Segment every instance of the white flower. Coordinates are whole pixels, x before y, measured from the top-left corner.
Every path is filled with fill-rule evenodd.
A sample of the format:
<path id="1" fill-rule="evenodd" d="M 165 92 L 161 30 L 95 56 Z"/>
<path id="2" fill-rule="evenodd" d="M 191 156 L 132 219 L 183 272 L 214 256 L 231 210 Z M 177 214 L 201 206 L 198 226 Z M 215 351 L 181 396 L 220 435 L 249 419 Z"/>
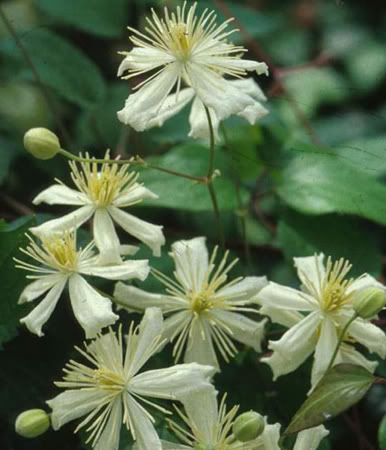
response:
<path id="1" fill-rule="evenodd" d="M 185 362 L 194 361 L 203 364 L 219 367 L 215 349 L 215 345 L 225 360 L 234 355 L 237 351 L 232 339 L 250 346 L 260 352 L 265 321 L 256 322 L 239 313 L 246 312 L 257 313 L 257 310 L 248 306 L 256 303 L 256 296 L 267 282 L 265 277 L 253 277 L 239 278 L 227 283 L 228 273 L 238 260 L 227 265 L 227 251 L 217 268 L 215 262 L 217 247 L 214 251 L 210 260 L 203 236 L 186 241 L 179 241 L 174 243 L 170 254 L 175 264 L 174 281 L 156 270 L 153 274 L 167 286 L 166 294 L 153 294 L 119 282 L 116 286 L 114 296 L 120 305 L 131 311 L 140 311 L 150 306 L 158 306 L 169 316 L 165 321 L 164 336 L 171 341 L 175 341 L 173 353 L 177 361 L 185 349 Z"/>
<path id="2" fill-rule="evenodd" d="M 134 172 L 128 172 L 129 164 L 120 166 L 112 161 L 101 165 L 94 163 L 85 162 L 79 164 L 71 160 L 70 164 L 72 179 L 77 189 L 69 188 L 59 181 L 55 184 L 41 192 L 32 202 L 37 205 L 42 203 L 80 206 L 76 210 L 60 218 L 49 221 L 39 226 L 31 228 L 32 232 L 40 237 L 54 232 L 77 228 L 93 217 L 93 232 L 96 245 L 105 263 L 116 263 L 121 261 L 120 254 L 120 242 L 115 229 L 114 221 L 127 232 L 150 247 L 156 256 L 160 256 L 160 247 L 166 242 L 162 232 L 162 226 L 157 226 L 143 221 L 124 211 L 123 209 L 137 204 L 147 198 L 158 198 L 155 194 L 136 181 L 139 175 Z M 107 152 L 104 159 L 109 159 L 109 153 Z"/>
<path id="3" fill-rule="evenodd" d="M 292 372 L 314 352 L 314 359 L 311 382 L 313 388 L 324 375 L 337 344 L 340 332 L 354 314 L 351 302 L 355 293 L 370 287 L 384 287 L 371 276 L 364 274 L 356 279 L 348 279 L 347 275 L 351 268 L 350 264 L 342 258 L 334 262 L 329 257 L 324 265 L 324 254 L 307 257 L 295 258 L 295 265 L 302 284 L 300 291 L 271 282 L 259 293 L 259 300 L 262 305 L 261 313 L 269 316 L 272 320 L 290 328 L 279 341 L 270 341 L 269 346 L 273 351 L 272 356 L 264 359 L 272 368 L 275 380 L 278 376 Z M 383 331 L 368 321 L 358 317 L 349 327 L 334 364 L 343 362 L 361 365 L 371 371 L 375 370 L 376 363 L 369 361 L 350 344 L 357 342 L 363 345 L 383 358 L 386 356 L 386 337 Z"/>
<path id="4" fill-rule="evenodd" d="M 68 422 L 85 416 L 75 431 L 85 427 L 89 435 L 88 440 L 96 450 L 118 450 L 120 431 L 123 423 L 133 436 L 139 450 L 161 450 L 162 446 L 154 427 L 154 419 L 147 409 L 149 405 L 163 412 L 168 412 L 148 398 L 178 400 L 190 391 L 203 389 L 210 386 L 208 379 L 214 373 L 212 368 L 192 363 L 173 366 L 165 369 L 151 370 L 139 373 L 141 369 L 163 344 L 161 336 L 163 320 L 161 311 L 156 308 L 150 308 L 146 312 L 139 327 L 134 330 L 132 322 L 127 339 L 127 348 L 124 352 L 121 331 L 117 335 L 111 330 L 106 334 L 100 335 L 83 350 L 77 349 L 87 359 L 88 365 L 71 360 L 64 369 L 65 375 L 63 381 L 55 384 L 67 390 L 46 403 L 53 409 L 51 419 L 54 430 L 58 429 Z"/>
<path id="5" fill-rule="evenodd" d="M 200 16 L 196 15 L 197 1 L 188 10 L 186 0 L 181 9 L 178 5 L 176 12 L 169 13 L 168 9 L 164 8 L 164 17 L 160 18 L 153 9 L 151 19 L 147 18 L 146 35 L 132 28 L 128 29 L 134 34 L 129 38 L 135 47 L 129 52 L 123 53 L 125 57 L 118 70 L 118 75 L 126 79 L 154 72 L 136 87 L 137 92 L 129 96 L 123 109 L 118 112 L 119 119 L 139 131 L 163 124 L 164 121 L 178 112 L 194 98 L 190 121 L 192 127 L 191 136 L 202 137 L 208 134 L 208 126 L 204 106 L 208 107 L 216 130 L 219 122 L 234 114 L 245 117 L 252 123 L 267 112 L 257 100 L 265 100 L 264 96 L 253 80 L 245 80 L 241 78 L 251 71 L 261 74 L 268 72 L 267 64 L 241 58 L 247 49 L 227 42 L 227 37 L 238 30 L 228 30 L 230 19 L 220 25 L 216 24 L 216 16 L 214 11 L 205 10 Z M 223 77 L 228 76 L 238 79 L 232 82 Z M 187 85 L 187 89 L 181 89 L 182 82 Z M 177 92 L 172 93 L 175 87 Z"/>
<path id="6" fill-rule="evenodd" d="M 25 317 L 20 320 L 28 329 L 39 336 L 43 336 L 42 327 L 50 317 L 66 285 L 68 284 L 70 300 L 75 317 L 85 331 L 87 337 L 93 337 L 102 328 L 112 324 L 119 318 L 113 313 L 111 301 L 92 287 L 81 275 L 95 276 L 111 280 L 126 280 L 130 278 L 138 278 L 143 281 L 149 273 L 148 260 L 124 261 L 118 264 L 106 266 L 100 265 L 99 257 L 93 251 L 94 244 L 90 243 L 83 249 L 77 250 L 75 233 L 64 232 L 44 238 L 40 246 L 28 236 L 30 240 L 29 247 L 20 250 L 39 264 L 38 265 L 16 259 L 17 267 L 32 272 L 27 278 L 35 279 L 31 284 L 27 285 L 19 297 L 19 303 L 31 302 L 44 295 L 43 300 Z"/>

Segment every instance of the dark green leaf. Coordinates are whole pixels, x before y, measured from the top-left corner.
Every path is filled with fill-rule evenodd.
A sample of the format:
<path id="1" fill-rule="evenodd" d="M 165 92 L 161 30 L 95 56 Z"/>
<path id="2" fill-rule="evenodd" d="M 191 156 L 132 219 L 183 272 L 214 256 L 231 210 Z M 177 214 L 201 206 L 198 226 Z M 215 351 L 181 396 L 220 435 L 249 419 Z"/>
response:
<path id="1" fill-rule="evenodd" d="M 331 369 L 324 377 L 294 416 L 286 431 L 286 434 L 294 433 L 317 426 L 323 423 L 327 420 L 336 416 L 360 401 L 367 392 L 373 383 L 375 378 L 372 374 L 362 367 L 349 364 L 339 364 Z"/>
<path id="2" fill-rule="evenodd" d="M 379 426 L 378 433 L 378 437 L 379 449 L 382 450 L 386 450 L 386 416 L 384 416 Z"/>

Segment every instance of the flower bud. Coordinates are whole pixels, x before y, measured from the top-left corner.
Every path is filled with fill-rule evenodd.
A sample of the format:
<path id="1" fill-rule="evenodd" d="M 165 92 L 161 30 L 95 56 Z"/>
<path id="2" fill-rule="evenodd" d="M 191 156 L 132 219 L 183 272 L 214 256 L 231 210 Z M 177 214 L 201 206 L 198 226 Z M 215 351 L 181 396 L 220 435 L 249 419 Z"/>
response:
<path id="1" fill-rule="evenodd" d="M 39 159 L 45 160 L 53 158 L 57 154 L 61 147 L 58 137 L 54 133 L 49 130 L 45 128 L 32 128 L 25 133 L 24 138 L 24 145 L 25 149 L 35 157 Z"/>
<path id="2" fill-rule="evenodd" d="M 352 304 L 354 309 L 359 316 L 365 319 L 369 319 L 373 317 L 383 309 L 386 303 L 386 297 L 385 293 L 382 288 L 373 288 L 366 289 L 355 294 L 353 300 Z"/>
<path id="3" fill-rule="evenodd" d="M 254 411 L 250 411 L 242 414 L 234 421 L 233 428 L 233 434 L 237 440 L 243 442 L 247 442 L 256 439 L 264 430 L 265 426 L 265 422 L 263 416 Z"/>
<path id="4" fill-rule="evenodd" d="M 39 436 L 45 433 L 49 429 L 50 425 L 50 419 L 48 414 L 44 410 L 38 409 L 33 409 L 22 412 L 16 419 L 15 424 L 15 429 L 16 433 L 23 437 L 28 438 L 34 438 Z"/>

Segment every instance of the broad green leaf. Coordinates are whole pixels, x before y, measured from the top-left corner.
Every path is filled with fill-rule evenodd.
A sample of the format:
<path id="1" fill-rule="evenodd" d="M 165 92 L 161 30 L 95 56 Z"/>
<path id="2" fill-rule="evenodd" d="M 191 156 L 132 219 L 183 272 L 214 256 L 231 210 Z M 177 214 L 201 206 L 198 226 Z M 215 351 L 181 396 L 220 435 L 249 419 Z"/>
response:
<path id="1" fill-rule="evenodd" d="M 18 154 L 18 149 L 16 145 L 12 142 L 7 139 L 0 137 L 0 186 L 4 181 L 8 174 L 9 168 L 12 161 Z"/>
<path id="2" fill-rule="evenodd" d="M 381 421 L 381 422 L 378 429 L 378 439 L 379 449 L 382 450 L 386 450 L 386 414 Z"/>
<path id="3" fill-rule="evenodd" d="M 1 6 L 5 15 L 10 21 L 18 32 L 24 32 L 28 30 L 37 25 L 38 21 L 38 17 L 33 4 L 29 1 L 23 0 L 9 0 L 1 2 Z M 8 30 L 4 23 L 0 19 L 0 38 L 8 36 Z"/>
<path id="4" fill-rule="evenodd" d="M 288 434 L 294 433 L 317 426 L 338 415 L 361 400 L 367 392 L 373 383 L 375 378 L 372 374 L 362 367 L 349 364 L 339 364 L 331 369 L 324 377 L 297 412 L 290 423 L 285 433 Z"/>
<path id="5" fill-rule="evenodd" d="M 25 314 L 25 308 L 17 304 L 18 297 L 28 281 L 23 271 L 14 267 L 13 257 L 20 256 L 18 248 L 22 246 L 26 243 L 25 233 L 34 223 L 33 219 L 27 217 L 10 224 L 6 224 L 2 223 L 0 227 L 0 284 L 1 288 L 0 305 L 0 347 L 15 336 L 20 318 Z"/>
<path id="6" fill-rule="evenodd" d="M 207 211 L 212 209 L 210 198 L 207 186 L 187 179 L 167 174 L 151 169 L 142 171 L 140 179 L 147 187 L 160 196 L 154 200 L 147 200 L 140 205 L 193 211 Z M 199 144 L 185 144 L 174 148 L 161 157 L 153 157 L 148 160 L 153 164 L 175 171 L 197 176 L 206 176 L 208 168 L 209 149 Z M 215 166 L 223 174 L 215 179 L 214 184 L 217 195 L 220 210 L 234 210 L 238 208 L 238 201 L 235 186 L 232 180 L 226 177 L 229 170 L 228 161 L 224 154 L 218 151 Z M 247 191 L 241 187 L 240 193 L 243 204 L 248 197 Z"/>
<path id="7" fill-rule="evenodd" d="M 296 145 L 292 151 L 297 156 L 291 161 L 283 163 L 283 168 L 277 178 L 277 192 L 284 202 L 300 212 L 307 214 L 320 215 L 334 212 L 357 215 L 382 224 L 386 224 L 386 187 L 375 179 L 345 163 L 338 155 L 329 150 L 322 150 Z"/>
<path id="8" fill-rule="evenodd" d="M 97 35 L 110 38 L 120 36 L 128 23 L 128 13 L 129 5 L 127 1 L 123 0 L 87 0 L 36 0 L 39 8 L 59 23 L 67 24 L 75 27 L 81 30 Z"/>
<path id="9" fill-rule="evenodd" d="M 105 85 L 98 67 L 79 49 L 63 38 L 49 30 L 41 28 L 36 28 L 28 33 L 20 36 L 26 49 L 30 56 L 43 83 L 55 91 L 65 99 L 77 105 L 84 107 L 89 107 L 99 102 L 105 96 Z M 20 76 L 27 79 L 33 79 L 32 75 L 25 63 L 20 52 L 10 38 L 0 49 L 0 53 L 9 58 L 17 59 L 22 69 Z"/>

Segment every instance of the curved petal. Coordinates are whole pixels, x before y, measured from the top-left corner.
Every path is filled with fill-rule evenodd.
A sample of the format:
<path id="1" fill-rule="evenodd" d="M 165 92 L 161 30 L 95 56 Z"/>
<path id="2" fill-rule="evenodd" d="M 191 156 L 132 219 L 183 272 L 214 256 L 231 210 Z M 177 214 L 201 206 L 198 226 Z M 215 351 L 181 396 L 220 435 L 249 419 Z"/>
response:
<path id="1" fill-rule="evenodd" d="M 275 308 L 279 308 L 292 311 L 313 311 L 320 308 L 319 307 L 317 300 L 310 296 L 292 288 L 285 286 L 283 286 L 273 282 L 269 282 L 268 285 L 261 290 L 258 295 L 258 301 L 263 306 L 269 306 Z"/>
<path id="2" fill-rule="evenodd" d="M 161 440 L 163 450 L 195 450 L 192 447 L 180 444 L 174 443 L 167 441 Z M 134 444 L 133 450 L 137 450 L 137 449 Z"/>
<path id="3" fill-rule="evenodd" d="M 358 342 L 366 347 L 371 352 L 375 352 L 382 358 L 386 358 L 386 336 L 383 330 L 379 328 L 371 323 L 360 318 L 357 318 L 350 326 L 348 331 L 351 336 Z"/>
<path id="4" fill-rule="evenodd" d="M 119 264 L 109 265 L 87 265 L 87 262 L 80 266 L 79 272 L 83 274 L 100 277 L 111 280 L 126 280 L 134 278 L 138 278 L 142 281 L 146 279 L 149 273 L 150 269 L 148 262 L 148 260 L 130 260 L 128 261 L 124 261 Z"/>
<path id="5" fill-rule="evenodd" d="M 189 123 L 191 128 L 189 133 L 189 137 L 196 139 L 210 139 L 210 132 L 207 114 L 206 115 L 205 107 L 199 96 L 194 99 L 189 117 Z M 211 120 L 214 133 L 215 140 L 218 141 L 219 137 L 218 129 L 219 129 L 220 122 L 215 112 L 212 108 L 209 108 L 209 112 Z"/>
<path id="6" fill-rule="evenodd" d="M 36 334 L 40 337 L 45 334 L 41 331 L 42 327 L 47 321 L 50 317 L 54 310 L 62 292 L 67 282 L 67 277 L 63 278 L 55 284 L 49 291 L 41 302 L 26 316 L 19 321 L 27 326 L 30 332 Z"/>
<path id="7" fill-rule="evenodd" d="M 165 242 L 165 238 L 162 231 L 163 227 L 148 223 L 120 209 L 110 205 L 109 212 L 114 220 L 128 233 L 144 243 L 151 248 L 155 256 L 160 256 L 160 248 Z"/>
<path id="8" fill-rule="evenodd" d="M 96 450 L 117 450 L 119 446 L 120 434 L 122 423 L 122 405 L 121 398 L 117 397 L 112 404 L 108 419 L 100 436 L 94 448 Z"/>
<path id="9" fill-rule="evenodd" d="M 184 310 L 171 315 L 164 321 L 163 333 L 163 337 L 169 341 L 171 341 L 177 338 L 177 336 L 191 320 L 192 314 L 190 310 Z"/>
<path id="10" fill-rule="evenodd" d="M 293 450 L 317 450 L 321 441 L 330 433 L 322 424 L 320 426 L 304 430 L 299 432 Z"/>
<path id="11" fill-rule="evenodd" d="M 195 362 L 205 365 L 215 367 L 213 368 L 219 369 L 219 365 L 214 346 L 211 333 L 210 326 L 206 321 L 198 318 L 193 319 L 185 352 L 184 360 L 186 363 Z"/>
<path id="12" fill-rule="evenodd" d="M 301 321 L 290 329 L 277 341 L 270 341 L 269 346 L 273 351 L 272 356 L 260 360 L 270 365 L 274 375 L 274 379 L 282 375 L 292 372 L 300 366 L 314 350 L 317 340 L 317 330 L 321 320 L 319 312 L 313 312 L 306 317 Z"/>
<path id="13" fill-rule="evenodd" d="M 179 300 L 165 295 L 149 293 L 141 289 L 120 282 L 115 285 L 114 293 L 113 295 L 117 300 L 118 305 L 126 309 L 131 312 L 143 311 L 147 308 L 152 307 L 158 307 L 164 312 L 168 312 L 180 309 L 182 305 Z"/>
<path id="14" fill-rule="evenodd" d="M 94 212 L 94 205 L 86 205 L 74 211 L 59 218 L 48 221 L 39 226 L 30 228 L 31 232 L 39 237 L 47 236 L 48 234 L 76 229 L 88 220 L 90 219 Z"/>
<path id="15" fill-rule="evenodd" d="M 294 264 L 297 270 L 298 276 L 301 281 L 303 286 L 309 294 L 314 295 L 316 290 L 316 292 L 319 296 L 321 292 L 321 285 L 325 275 L 324 258 L 324 253 L 319 253 L 321 254 L 305 257 L 300 257 L 294 258 Z"/>
<path id="16" fill-rule="evenodd" d="M 264 329 L 267 319 L 257 322 L 237 313 L 223 310 L 213 310 L 211 316 L 216 323 L 220 323 L 229 333 L 232 338 L 242 343 L 251 347 L 257 352 L 261 352 L 261 344 L 264 337 Z"/>
<path id="17" fill-rule="evenodd" d="M 63 274 L 50 274 L 37 279 L 31 283 L 26 286 L 20 295 L 18 300 L 18 304 L 21 304 L 33 301 L 42 295 L 56 284 L 63 279 Z"/>
<path id="18" fill-rule="evenodd" d="M 206 238 L 202 237 L 198 237 L 190 240 L 183 240 L 173 243 L 171 250 L 171 256 L 173 257 L 175 264 L 175 276 L 185 289 L 186 291 L 193 290 L 198 291 L 206 279 L 208 271 L 208 251 L 206 245 Z"/>
<path id="19" fill-rule="evenodd" d="M 259 303 L 258 298 L 258 294 L 268 283 L 266 276 L 258 277 L 254 276 L 244 277 L 241 281 L 230 286 L 226 286 L 219 289 L 216 293 L 214 297 L 226 297 L 225 303 L 230 304 L 241 305 L 253 303 Z"/>
<path id="20" fill-rule="evenodd" d="M 260 308 L 259 312 L 261 315 L 265 315 L 269 317 L 273 323 L 277 323 L 289 328 L 295 325 L 304 318 L 304 315 L 296 311 L 292 311 L 282 310 L 282 309 L 269 306 L 264 306 Z"/>
<path id="21" fill-rule="evenodd" d="M 93 288 L 78 274 L 73 274 L 69 280 L 69 293 L 73 311 L 76 318 L 84 330 L 87 338 L 95 337 L 98 332 L 103 328 L 116 322 L 116 320 L 120 317 L 112 312 L 112 305 L 109 299 L 101 295 Z"/>
<path id="22" fill-rule="evenodd" d="M 119 263 L 122 261 L 120 253 L 120 242 L 117 234 L 115 230 L 114 224 L 108 212 L 105 208 L 96 208 L 93 220 L 93 235 L 96 246 L 100 253 L 99 260 L 105 264 Z"/>
<path id="23" fill-rule="evenodd" d="M 131 188 L 124 191 L 114 200 L 113 205 L 119 208 L 126 207 L 139 202 L 145 199 L 157 199 L 159 195 L 157 195 L 150 190 L 141 185 L 142 184 L 135 183 Z"/>
<path id="24" fill-rule="evenodd" d="M 91 203 L 90 202 L 85 194 L 76 190 L 70 188 L 62 184 L 55 184 L 44 190 L 36 196 L 33 200 L 33 204 L 38 205 L 44 203 L 51 205 L 70 205 L 79 206 Z"/>
<path id="25" fill-rule="evenodd" d="M 258 101 L 266 101 L 267 99 L 265 95 L 256 81 L 252 78 L 242 78 L 244 79 L 240 79 L 230 80 L 230 83 L 235 87 L 239 89 L 243 92 L 249 95 Z"/>
<path id="26" fill-rule="evenodd" d="M 343 363 L 347 363 L 356 365 L 364 367 L 367 370 L 372 373 L 374 372 L 379 362 L 369 360 L 356 350 L 354 346 L 347 344 L 343 343 L 340 347 L 336 359 L 335 364 Z"/>
<path id="27" fill-rule="evenodd" d="M 255 104 L 247 107 L 242 111 L 238 113 L 238 116 L 242 117 L 248 121 L 250 125 L 254 125 L 257 121 L 259 119 L 267 115 L 269 112 L 265 107 L 258 102 L 255 103 Z"/>
<path id="28" fill-rule="evenodd" d="M 145 72 L 153 70 L 160 66 L 173 62 L 174 57 L 166 52 L 161 50 L 154 47 L 148 48 L 138 47 L 134 47 L 131 51 L 127 53 L 125 57 L 119 66 L 117 76 L 122 77 L 127 70 L 140 70 Z"/>
<path id="29" fill-rule="evenodd" d="M 263 445 L 259 446 L 255 450 L 280 450 L 279 442 L 280 438 L 280 429 L 281 427 L 279 423 L 271 425 L 267 423 L 261 436 L 256 440 Z"/>
<path id="30" fill-rule="evenodd" d="M 358 278 L 351 284 L 347 290 L 347 293 L 356 292 L 354 291 L 370 288 L 379 288 L 385 290 L 385 286 L 378 282 L 375 278 L 368 274 L 364 274 Z"/>

